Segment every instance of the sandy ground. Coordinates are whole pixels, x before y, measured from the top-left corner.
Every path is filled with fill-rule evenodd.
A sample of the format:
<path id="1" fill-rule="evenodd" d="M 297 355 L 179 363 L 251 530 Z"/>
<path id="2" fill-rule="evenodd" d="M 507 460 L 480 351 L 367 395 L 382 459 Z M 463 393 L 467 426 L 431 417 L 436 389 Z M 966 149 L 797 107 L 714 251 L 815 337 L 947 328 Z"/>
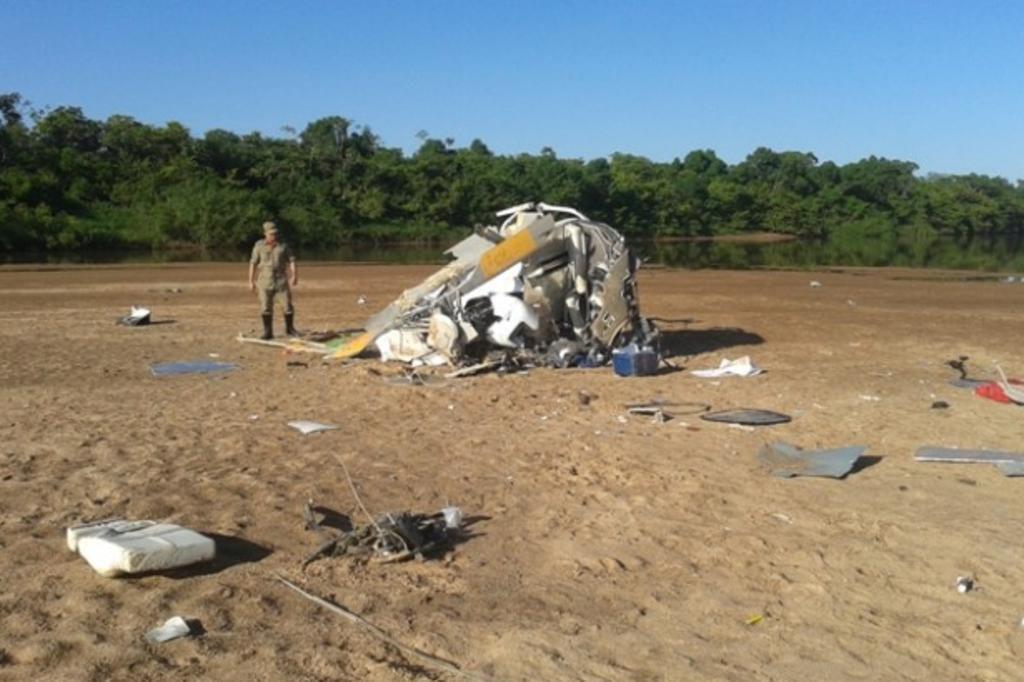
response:
<path id="1" fill-rule="evenodd" d="M 911 455 L 920 444 L 1024 450 L 1024 412 L 950 387 L 944 361 L 963 353 L 985 374 L 995 361 L 1024 374 L 1021 340 L 1024 286 L 886 270 L 806 273 L 645 271 L 640 281 L 644 311 L 661 319 L 671 356 L 689 369 L 716 366 L 721 358 L 750 354 L 768 373 L 751 379 L 702 380 L 682 371 L 641 379 L 617 379 L 609 369 L 531 372 L 521 376 L 481 376 L 418 389 L 384 383 L 392 369 L 369 359 L 345 367 L 292 366 L 280 351 L 236 343 L 235 334 L 257 327 L 255 298 L 242 285 L 245 266 L 190 265 L 158 267 L 0 268 L 0 680 L 370 680 L 455 679 L 376 640 L 357 627 L 305 601 L 272 579 L 277 572 L 362 614 L 400 640 L 496 680 L 1013 680 L 1022 678 L 1024 595 L 1022 479 L 1005 478 L 992 466 L 914 463 Z M 471 517 L 473 535 L 441 560 L 388 565 L 335 557 L 298 568 L 318 540 L 303 528 L 301 508 L 308 499 L 362 523 L 335 456 L 345 461 L 371 510 L 431 511 L 455 502 Z M 201 569 L 121 580 L 103 579 L 63 544 L 66 525 L 112 516 L 171 520 L 217 536 L 221 557 Z M 326 265 L 306 266 L 296 295 L 300 328 L 352 327 L 432 268 Z M 774 439 L 814 447 L 866 444 L 873 458 L 845 480 L 772 478 L 755 457 L 760 445 Z M 789 412 L 793 423 L 747 432 L 682 415 L 664 425 L 624 415 L 623 403 L 656 397 Z M 153 378 L 150 362 L 205 359 L 213 352 L 241 367 L 227 376 Z M 141 635 L 174 614 L 200 620 L 206 634 L 154 647 Z M 160 325 L 127 330 L 112 323 L 131 304 L 150 304 Z M 284 424 L 295 418 L 340 424 L 339 431 L 304 438 Z M 953 587 L 958 575 L 973 575 L 978 589 L 962 596 Z M 949 410 L 929 409 L 935 399 L 949 402 Z M 597 396 L 582 406 L 579 391 Z"/>

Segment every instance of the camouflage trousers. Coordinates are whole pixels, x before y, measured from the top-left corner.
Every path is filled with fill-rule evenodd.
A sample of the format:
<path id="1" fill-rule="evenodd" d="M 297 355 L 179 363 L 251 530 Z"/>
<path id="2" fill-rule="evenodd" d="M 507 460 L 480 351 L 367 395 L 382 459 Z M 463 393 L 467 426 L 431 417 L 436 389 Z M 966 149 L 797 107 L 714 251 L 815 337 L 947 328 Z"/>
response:
<path id="1" fill-rule="evenodd" d="M 274 301 L 277 296 L 282 297 L 283 311 L 285 315 L 293 315 L 294 311 L 290 287 L 286 285 L 282 287 L 272 288 L 259 287 L 258 292 L 262 315 L 272 315 L 274 308 Z"/>

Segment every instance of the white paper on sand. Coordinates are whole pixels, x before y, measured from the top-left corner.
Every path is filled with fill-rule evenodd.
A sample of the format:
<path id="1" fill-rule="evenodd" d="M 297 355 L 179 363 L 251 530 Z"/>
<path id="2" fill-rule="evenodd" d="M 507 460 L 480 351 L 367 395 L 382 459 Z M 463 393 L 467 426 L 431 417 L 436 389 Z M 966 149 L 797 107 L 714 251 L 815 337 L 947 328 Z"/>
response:
<path id="1" fill-rule="evenodd" d="M 68 546 L 73 548 L 103 577 L 116 577 L 120 575 L 171 569 L 212 559 L 215 555 L 216 547 L 213 540 L 196 532 L 174 524 L 139 521 L 112 520 L 98 524 L 68 529 Z"/>
<path id="2" fill-rule="evenodd" d="M 727 376 L 734 376 L 745 377 L 759 375 L 763 370 L 755 365 L 749 356 L 744 356 L 735 360 L 723 359 L 719 367 L 714 369 L 700 370 L 691 371 L 693 375 L 703 378 L 715 378 Z"/>
<path id="3" fill-rule="evenodd" d="M 161 643 L 189 635 L 191 630 L 185 619 L 179 616 L 176 616 L 169 619 L 161 626 L 147 631 L 144 638 L 151 643 Z"/>
<path id="4" fill-rule="evenodd" d="M 287 425 L 297 430 L 304 435 L 325 431 L 334 430 L 340 428 L 337 426 L 311 421 L 304 420 L 290 421 Z"/>

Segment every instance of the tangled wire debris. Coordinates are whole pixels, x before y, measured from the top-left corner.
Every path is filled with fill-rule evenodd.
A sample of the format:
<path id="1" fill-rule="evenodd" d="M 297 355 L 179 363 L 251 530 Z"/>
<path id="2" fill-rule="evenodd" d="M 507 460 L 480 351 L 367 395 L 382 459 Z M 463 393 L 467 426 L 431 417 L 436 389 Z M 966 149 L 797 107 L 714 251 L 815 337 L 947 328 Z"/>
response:
<path id="1" fill-rule="evenodd" d="M 309 501 L 305 508 L 306 527 L 329 537 L 301 563 L 303 568 L 320 557 L 372 555 L 382 563 L 394 563 L 415 557 L 422 560 L 451 546 L 461 532 L 462 512 L 456 507 L 447 507 L 434 514 L 420 514 L 406 511 L 387 513 L 375 518 L 372 522 L 355 528 L 347 532 L 332 532 L 322 526 L 316 517 L 313 502 Z"/>

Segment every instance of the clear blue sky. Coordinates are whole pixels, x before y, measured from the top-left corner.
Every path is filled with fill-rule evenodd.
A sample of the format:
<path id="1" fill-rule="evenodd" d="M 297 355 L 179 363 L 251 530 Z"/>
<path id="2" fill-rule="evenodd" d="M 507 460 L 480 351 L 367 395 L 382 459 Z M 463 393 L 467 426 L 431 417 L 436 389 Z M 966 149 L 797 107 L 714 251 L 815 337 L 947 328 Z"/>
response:
<path id="1" fill-rule="evenodd" d="M 299 127 L 324 115 L 341 115 L 372 127 L 387 145 L 415 149 L 419 129 L 464 145 L 479 136 L 497 153 L 536 152 L 549 145 L 562 157 L 591 158 L 621 151 L 666 161 L 696 148 L 711 148 L 733 164 L 759 146 L 808 152 L 842 163 L 873 155 L 917 161 L 923 172 L 976 172 L 1024 179 L 1024 2 L 865 1 L 705 2 L 548 1 L 270 2 L 199 1 L 51 2 L 5 0 L 0 3 L 0 91 L 19 91 L 36 105 L 79 105 L 95 119 L 122 112 L 152 124 L 178 119 L 198 135 L 211 128 L 279 135 L 282 125 Z"/>

